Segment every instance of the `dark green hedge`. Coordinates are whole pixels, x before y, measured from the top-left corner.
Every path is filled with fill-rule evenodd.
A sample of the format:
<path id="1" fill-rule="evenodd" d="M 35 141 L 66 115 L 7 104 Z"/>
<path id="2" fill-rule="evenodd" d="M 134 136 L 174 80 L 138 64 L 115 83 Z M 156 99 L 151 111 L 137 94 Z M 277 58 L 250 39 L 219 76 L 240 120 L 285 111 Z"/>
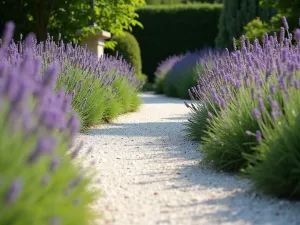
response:
<path id="1" fill-rule="evenodd" d="M 139 21 L 143 24 L 144 28 L 143 29 L 138 27 L 133 30 L 134 35 L 138 41 L 141 49 L 143 73 L 147 74 L 149 77 L 149 81 L 153 82 L 154 72 L 159 62 L 171 55 L 183 53 L 189 50 L 192 51 L 205 47 L 214 47 L 214 41 L 218 32 L 218 24 L 219 18 L 222 8 L 221 4 L 196 3 L 194 4 L 167 5 L 151 5 L 140 8 L 136 11 L 139 15 Z"/>

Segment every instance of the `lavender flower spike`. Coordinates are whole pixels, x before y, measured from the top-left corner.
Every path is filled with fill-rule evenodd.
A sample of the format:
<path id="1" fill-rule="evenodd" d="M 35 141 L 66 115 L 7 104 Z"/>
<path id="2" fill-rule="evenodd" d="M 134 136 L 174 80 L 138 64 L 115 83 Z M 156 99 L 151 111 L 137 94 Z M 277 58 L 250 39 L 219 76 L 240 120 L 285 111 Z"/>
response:
<path id="1" fill-rule="evenodd" d="M 11 204 L 15 202 L 16 202 L 16 201 L 19 197 L 21 193 L 23 186 L 23 182 L 20 178 L 16 178 L 13 182 L 9 189 L 7 196 L 6 201 L 7 204 Z"/>
<path id="2" fill-rule="evenodd" d="M 282 18 L 282 23 L 286 31 L 290 30 L 289 29 L 288 23 L 286 18 L 284 15 Z"/>
<path id="3" fill-rule="evenodd" d="M 261 113 L 258 109 L 254 109 L 253 112 L 253 114 L 256 120 L 259 120 L 261 115 Z"/>
<path id="4" fill-rule="evenodd" d="M 262 140 L 262 135 L 261 131 L 257 130 L 256 133 L 256 137 L 258 143 L 259 141 L 259 144 Z"/>
<path id="5" fill-rule="evenodd" d="M 40 137 L 39 141 L 35 149 L 28 157 L 27 162 L 30 163 L 34 162 L 35 161 L 44 153 L 51 153 L 56 147 L 56 139 L 52 137 L 44 136 L 45 137 Z"/>

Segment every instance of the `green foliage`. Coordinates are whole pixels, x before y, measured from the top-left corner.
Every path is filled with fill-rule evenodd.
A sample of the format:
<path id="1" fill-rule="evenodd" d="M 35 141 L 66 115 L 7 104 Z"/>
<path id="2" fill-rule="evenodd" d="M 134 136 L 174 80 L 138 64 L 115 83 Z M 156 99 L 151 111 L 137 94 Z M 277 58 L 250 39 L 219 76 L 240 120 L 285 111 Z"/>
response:
<path id="1" fill-rule="evenodd" d="M 127 78 L 123 78 L 117 77 L 119 78 L 116 78 L 112 85 L 113 88 L 117 88 L 117 92 L 116 93 L 118 97 L 117 99 L 119 104 L 121 105 L 121 113 L 125 113 L 134 111 L 138 109 L 138 107 L 140 104 L 141 103 L 139 97 L 138 99 L 137 91 L 134 87 L 130 86 L 128 81 Z"/>
<path id="2" fill-rule="evenodd" d="M 203 65 L 199 64 L 198 61 L 200 57 L 197 53 L 192 55 L 188 54 L 181 60 L 174 64 L 174 66 L 167 72 L 163 81 L 163 93 L 168 96 L 173 97 L 179 97 L 185 99 L 189 99 L 189 95 L 188 90 L 189 89 L 197 84 L 198 73 L 204 69 Z"/>
<path id="3" fill-rule="evenodd" d="M 62 86 L 71 94 L 75 89 L 75 94 L 72 100 L 72 108 L 74 111 L 79 113 L 81 120 L 81 129 L 84 131 L 89 127 L 103 122 L 112 120 L 121 114 L 133 111 L 135 111 L 141 103 L 138 97 L 138 90 L 130 85 L 127 78 L 118 78 L 114 80 L 111 86 L 103 85 L 99 82 L 93 82 L 93 76 L 86 76 L 88 71 L 83 71 L 78 68 L 74 68 L 65 73 L 61 73 L 58 79 L 57 86 L 58 91 Z M 80 89 L 79 83 L 82 83 L 82 88 Z"/>
<path id="4" fill-rule="evenodd" d="M 249 22 L 255 18 L 260 17 L 264 21 L 268 21 L 274 13 L 274 10 L 269 8 L 264 9 L 260 9 L 258 0 L 224 0 L 224 8 L 220 17 L 219 22 L 219 31 L 218 35 L 216 39 L 216 47 L 223 47 L 230 48 L 232 45 L 232 38 L 238 38 L 242 35 L 243 31 L 243 27 Z"/>
<path id="5" fill-rule="evenodd" d="M 150 82 L 154 82 L 154 72 L 157 66 L 157 63 L 165 59 L 171 55 L 177 55 L 188 50 L 193 51 L 200 48 L 214 45 L 214 40 L 217 35 L 218 29 L 217 30 L 218 19 L 222 8 L 221 4 L 196 3 L 198 4 L 165 5 L 152 5 L 141 7 L 136 11 L 139 15 L 139 21 L 143 24 L 144 29 L 137 28 L 132 31 L 140 46 L 143 62 L 143 72 L 147 74 Z"/>
<path id="6" fill-rule="evenodd" d="M 257 122 L 254 117 L 253 119 L 252 110 L 256 106 L 251 94 L 250 88 L 241 90 L 236 95 L 235 100 L 229 103 L 225 110 L 221 110 L 218 114 L 211 119 L 205 135 L 202 138 L 202 145 L 200 149 L 205 155 L 205 161 L 212 162 L 219 169 L 230 171 L 238 171 L 242 168 L 244 168 L 249 164 L 244 154 L 251 154 L 254 152 L 251 148 L 257 144 L 254 137 L 246 135 L 245 131 L 249 129 L 255 131 L 259 128 Z"/>
<path id="7" fill-rule="evenodd" d="M 0 194 L 1 198 L 0 205 L 0 224 L 8 224 L 12 225 L 23 224 L 30 224 L 34 225 L 47 224 L 56 219 L 64 224 L 72 224 L 76 225 L 89 224 L 94 220 L 96 215 L 90 207 L 98 193 L 89 189 L 90 181 L 92 177 L 90 171 L 80 178 L 79 169 L 72 161 L 70 155 L 66 154 L 68 150 L 67 135 L 64 133 L 56 131 L 51 132 L 40 126 L 39 132 L 28 135 L 28 133 L 23 133 L 21 129 L 17 129 L 13 133 L 7 122 L 8 105 L 4 98 L 2 101 L 0 115 L 0 165 L 1 177 Z M 57 138 L 57 146 L 54 154 L 46 154 L 42 156 L 36 161 L 30 164 L 26 162 L 41 137 L 45 137 L 44 134 L 48 137 L 52 136 Z M 20 194 L 16 200 L 8 205 L 5 201 L 8 191 L 16 177 L 16 174 L 23 184 L 20 188 Z M 54 157 L 58 157 L 60 162 L 56 170 L 51 171 L 50 166 Z M 77 179 L 80 179 L 77 185 L 69 185 Z M 18 121 L 14 121 L 14 125 L 18 126 Z M 18 190 L 13 194 L 17 194 Z"/>
<path id="8" fill-rule="evenodd" d="M 264 34 L 269 33 L 273 30 L 272 29 L 267 23 L 262 21 L 258 18 L 256 18 L 247 24 L 244 28 L 245 33 L 244 36 L 248 38 L 252 42 L 256 38 L 260 39 Z"/>
<path id="9" fill-rule="evenodd" d="M 59 33 L 63 33 L 63 38 L 69 40 L 74 40 L 85 36 L 89 34 L 94 33 L 98 30 L 105 30 L 117 35 L 123 34 L 124 30 L 131 30 L 134 25 L 142 26 L 137 20 L 138 16 L 135 11 L 136 7 L 144 5 L 144 0 L 95 0 L 95 9 L 91 10 L 88 1 L 74 0 L 70 1 L 60 0 L 52 0 L 42 1 L 30 0 L 26 1 L 12 0 L 7 1 L 1 1 L 0 5 L 1 19 L 3 25 L 7 20 L 12 20 L 19 25 L 19 30 L 16 31 L 24 34 L 33 31 L 37 34 L 39 40 L 46 40 L 47 31 L 54 35 Z M 92 18 L 98 27 L 89 27 L 90 21 Z M 82 29 L 81 36 L 77 38 L 76 34 L 79 29 Z"/>
<path id="10" fill-rule="evenodd" d="M 282 26 L 281 20 L 282 16 L 284 16 L 288 19 L 290 28 L 291 28 L 291 31 L 298 26 L 299 17 L 300 1 L 290 0 L 276 0 L 278 1 L 270 0 L 260 0 L 260 5 L 263 7 L 270 7 L 275 8 L 278 14 L 273 17 L 271 22 L 275 27 L 277 31 L 281 25 Z"/>
<path id="11" fill-rule="evenodd" d="M 142 91 L 146 92 L 149 91 L 154 91 L 153 83 L 148 82 L 144 84 Z"/>
<path id="12" fill-rule="evenodd" d="M 253 40 L 255 36 L 258 38 L 262 36 L 265 33 L 271 34 L 272 33 L 279 30 L 279 29 L 282 25 L 282 16 L 284 16 L 288 19 L 289 23 L 290 31 L 293 31 L 295 27 L 296 28 L 298 24 L 297 23 L 299 16 L 298 12 L 300 7 L 300 2 L 298 1 L 285 0 L 273 1 L 265 0 L 261 0 L 260 5 L 265 8 L 267 8 L 267 7 L 276 9 L 277 13 L 277 14 L 271 17 L 268 21 L 264 22 L 263 22 L 258 19 L 256 19 L 248 23 L 244 28 L 245 32 L 247 33 L 244 35 L 250 38 L 250 40 Z"/>
<path id="13" fill-rule="evenodd" d="M 248 156 L 248 160 L 252 163 L 250 167 L 245 170 L 247 176 L 254 181 L 255 187 L 269 194 L 274 194 L 281 197 L 284 197 L 300 199 L 300 137 L 299 133 L 300 127 L 300 99 L 299 90 L 290 87 L 288 91 L 289 98 L 281 102 L 281 116 L 275 120 L 271 118 L 271 116 L 268 111 L 263 112 L 261 119 L 258 122 L 263 138 L 261 143 L 254 149 L 257 154 Z M 272 95 L 273 99 L 278 100 L 278 96 Z"/>
<path id="14" fill-rule="evenodd" d="M 140 49 L 139 44 L 136 39 L 133 35 L 127 32 L 125 32 L 125 34 L 121 36 L 114 35 L 110 40 L 116 42 L 116 45 L 113 52 L 111 51 L 106 51 L 110 54 L 115 56 L 117 55 L 122 56 L 125 61 L 135 67 L 136 71 L 136 74 L 140 76 L 142 73 L 142 64 L 141 53 Z"/>
<path id="15" fill-rule="evenodd" d="M 197 83 L 198 74 L 197 74 L 196 70 L 198 66 L 201 67 L 200 65 L 196 65 L 195 67 L 187 68 L 180 70 L 170 70 L 166 75 L 165 79 L 163 83 L 164 84 L 163 91 L 167 96 L 174 97 L 179 97 L 185 99 L 189 99 L 188 89 L 196 85 Z"/>
<path id="16" fill-rule="evenodd" d="M 222 0 L 146 0 L 146 4 L 149 5 L 158 5 L 165 4 L 169 5 L 172 4 L 189 3 L 197 3 L 201 2 L 204 3 L 202 2 L 209 3 L 222 3 Z"/>
<path id="17" fill-rule="evenodd" d="M 149 5 L 153 5 L 168 4 L 177 4 L 181 3 L 181 0 L 146 0 L 146 4 Z"/>
<path id="18" fill-rule="evenodd" d="M 136 76 L 137 80 L 142 81 L 144 84 L 148 82 L 148 76 L 144 74 L 140 74 Z"/>
<path id="19" fill-rule="evenodd" d="M 189 117 L 188 122 L 185 122 L 185 127 L 184 131 L 186 132 L 188 138 L 189 138 L 196 141 L 202 140 L 200 139 L 205 136 L 205 133 L 208 127 L 209 122 L 210 120 L 210 116 L 216 116 L 216 112 L 215 111 L 216 107 L 204 102 L 195 101 L 189 105 L 186 106 L 192 110 L 189 113 Z"/>
<path id="20" fill-rule="evenodd" d="M 166 75 L 167 74 L 162 74 L 164 75 L 161 75 L 155 79 L 155 82 L 153 88 L 154 86 L 154 92 L 157 94 L 164 94 L 164 83 Z"/>

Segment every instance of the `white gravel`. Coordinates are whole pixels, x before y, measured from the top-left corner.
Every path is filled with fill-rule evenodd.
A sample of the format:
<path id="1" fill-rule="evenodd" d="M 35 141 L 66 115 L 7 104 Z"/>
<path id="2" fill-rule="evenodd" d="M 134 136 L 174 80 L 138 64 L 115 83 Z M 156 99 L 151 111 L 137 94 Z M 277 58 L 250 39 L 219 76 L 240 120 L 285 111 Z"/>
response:
<path id="1" fill-rule="evenodd" d="M 255 193 L 250 188 L 249 181 L 239 179 L 233 175 L 217 172 L 201 164 L 201 155 L 198 150 L 198 144 L 184 139 L 183 123 L 188 117 L 188 109 L 182 104 L 182 100 L 158 96 L 151 93 L 145 93 L 141 95 L 144 101 L 140 111 L 122 116 L 112 124 L 101 125 L 92 129 L 86 134 L 78 135 L 78 141 L 85 141 L 84 148 L 94 147 L 94 151 L 88 159 L 82 162 L 83 165 L 90 165 L 89 161 L 95 160 L 100 182 L 96 184 L 104 192 L 105 197 L 99 200 L 96 206 L 98 211 L 105 213 L 101 224 L 116 225 L 187 225 L 191 224 L 200 225 L 214 225 L 218 224 L 245 225 L 300 225 L 300 203 L 290 202 Z"/>

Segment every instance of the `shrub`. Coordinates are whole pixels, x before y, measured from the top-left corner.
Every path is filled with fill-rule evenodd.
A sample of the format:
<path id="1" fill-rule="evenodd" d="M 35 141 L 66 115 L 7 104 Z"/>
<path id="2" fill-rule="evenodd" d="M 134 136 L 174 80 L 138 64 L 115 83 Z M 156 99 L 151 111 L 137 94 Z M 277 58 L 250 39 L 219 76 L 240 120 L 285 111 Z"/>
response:
<path id="1" fill-rule="evenodd" d="M 175 63 L 176 63 L 181 60 L 182 60 L 183 56 L 183 55 L 178 56 L 174 55 L 175 56 L 171 56 L 166 59 L 159 64 L 154 74 L 155 74 L 156 77 L 154 86 L 154 90 L 156 94 L 163 94 L 164 92 L 163 90 L 164 86 L 164 82 L 166 74 L 171 70 Z"/>
<path id="2" fill-rule="evenodd" d="M 244 27 L 245 37 L 249 38 L 250 41 L 254 41 L 256 38 L 260 38 L 264 36 L 267 33 L 271 33 L 272 29 L 271 28 L 267 23 L 262 21 L 258 18 L 256 18 L 250 22 Z"/>
<path id="3" fill-rule="evenodd" d="M 185 127 L 184 131 L 186 132 L 186 136 L 190 139 L 193 140 L 198 141 L 203 137 L 204 137 L 209 123 L 213 116 L 215 116 L 216 112 L 216 107 L 212 107 L 211 103 L 195 101 L 190 104 L 189 104 L 185 102 L 185 105 L 191 110 L 189 113 L 189 117 L 188 121 L 184 123 Z"/>
<path id="4" fill-rule="evenodd" d="M 150 82 L 154 82 L 154 73 L 158 63 L 171 55 L 177 55 L 187 51 L 192 51 L 205 47 L 214 47 L 214 40 L 217 35 L 218 30 L 217 26 L 220 13 L 222 8 L 222 4 L 196 3 L 194 4 L 166 5 L 150 5 L 140 8 L 136 11 L 139 15 L 139 21 L 143 24 L 144 29 L 137 28 L 133 30 L 133 34 L 136 38 L 140 46 L 143 62 L 143 72 L 147 74 Z"/>
<path id="5" fill-rule="evenodd" d="M 124 91 L 120 92 L 116 83 L 120 84 L 119 79 L 127 80 L 128 89 L 133 96 L 135 100 L 143 82 L 137 80 L 135 76 L 135 70 L 130 65 L 120 58 L 105 56 L 100 60 L 90 52 L 80 46 L 69 44 L 64 44 L 61 40 L 60 44 L 56 44 L 49 36 L 47 41 L 38 43 L 34 39 L 32 49 L 37 55 L 42 58 L 44 68 L 56 59 L 59 61 L 61 69 L 57 84 L 56 91 L 64 87 L 68 93 L 72 93 L 72 107 L 80 116 L 83 130 L 90 126 L 101 122 L 110 120 L 122 113 L 130 111 L 138 107 L 138 101 L 134 100 L 134 102 L 128 103 L 133 107 L 129 108 L 122 108 L 125 104 L 123 100 L 129 101 L 128 97 L 121 95 L 127 95 L 130 93 Z M 14 43 L 10 46 L 10 51 L 13 57 L 18 57 L 19 54 L 23 55 L 22 48 L 31 43 L 23 42 L 18 44 Z M 107 101 L 113 101 L 108 105 Z M 119 100 L 114 99 L 119 97 Z M 129 99 L 133 100 L 133 97 Z"/>
<path id="6" fill-rule="evenodd" d="M 253 180 L 256 188 L 260 188 L 267 193 L 284 197 L 300 199 L 300 159 L 299 142 L 300 138 L 299 134 L 300 114 L 300 94 L 299 90 L 300 86 L 300 56 L 300 29 L 297 29 L 294 36 L 297 44 L 293 46 L 288 43 L 281 50 L 281 56 L 270 56 L 277 61 L 276 57 L 280 57 L 281 61 L 277 64 L 278 76 L 277 82 L 269 92 L 268 97 L 271 105 L 271 109 L 267 111 L 262 109 L 255 109 L 258 113 L 257 119 L 260 128 L 259 145 L 255 149 L 257 153 L 253 156 L 248 156 L 251 164 L 245 171 L 249 177 Z M 287 22 L 283 18 L 283 24 L 288 28 Z"/>
<path id="7" fill-rule="evenodd" d="M 292 36 L 288 31 L 288 25 L 285 17 L 283 17 L 283 28 L 281 28 L 279 39 L 275 36 L 264 35 L 262 48 L 257 39 L 251 44 L 242 37 L 241 49 L 229 54 L 219 62 L 215 62 L 210 73 L 210 79 L 201 77 L 198 82 L 198 86 L 190 90 L 199 99 L 211 102 L 211 106 L 215 105 L 219 107 L 216 115 L 210 122 L 207 128 L 206 134 L 203 138 L 203 148 L 206 158 L 213 161 L 215 166 L 236 171 L 242 168 L 249 178 L 253 179 L 255 186 L 265 191 L 279 196 L 300 198 L 299 181 L 299 165 L 300 155 L 298 146 L 299 132 L 297 132 L 300 112 L 299 104 L 300 72 L 299 66 L 300 30 L 295 31 L 294 40 L 297 44 L 293 45 Z M 289 34 L 285 38 L 285 30 Z"/>
<path id="8" fill-rule="evenodd" d="M 127 32 L 125 32 L 125 34 L 121 36 L 113 36 L 110 41 L 113 41 L 117 43 L 114 49 L 114 52 L 107 50 L 108 53 L 115 56 L 121 56 L 126 62 L 130 64 L 135 68 L 137 76 L 142 74 L 142 64 L 141 53 L 140 49 L 139 44 L 136 39 L 133 35 Z"/>
<path id="9" fill-rule="evenodd" d="M 12 54 L 11 49 L 7 47 L 11 40 L 13 29 L 13 24 L 8 22 L 4 36 L 3 45 L 0 50 L 0 125 L 1 129 L 0 136 L 0 194 L 1 198 L 0 205 L 0 224 L 31 224 L 35 225 L 44 224 L 88 224 L 94 222 L 96 214 L 91 211 L 90 206 L 97 194 L 88 187 L 92 177 L 89 171 L 81 172 L 78 167 L 73 164 L 72 160 L 77 156 L 80 146 L 72 150 L 70 154 L 66 154 L 80 128 L 80 124 L 77 115 L 71 112 L 70 97 L 62 88 L 58 93 L 54 93 L 59 70 L 58 63 L 53 63 L 45 68 L 45 72 L 42 76 L 42 62 L 35 55 L 32 50 L 33 36 L 28 37 L 28 44 L 23 48 L 24 54 Z"/>
<path id="10" fill-rule="evenodd" d="M 196 52 L 194 53 L 188 53 L 182 57 L 182 59 L 177 61 L 172 67 L 166 74 L 163 83 L 163 91 L 167 96 L 185 98 L 189 98 L 188 89 L 194 86 L 197 82 L 198 72 L 202 70 L 203 66 L 200 64 L 201 54 L 202 53 Z"/>
<path id="11" fill-rule="evenodd" d="M 245 130 L 250 129 L 255 131 L 258 129 L 258 125 L 252 115 L 251 108 L 254 108 L 254 102 L 251 96 L 251 92 L 246 89 L 244 90 L 240 90 L 235 99 L 226 106 L 226 110 L 222 110 L 211 118 L 204 135 L 201 137 L 202 142 L 201 151 L 205 154 L 204 160 L 208 162 L 213 162 L 216 167 L 227 171 L 238 171 L 242 168 L 244 168 L 249 164 L 244 154 L 252 154 L 253 152 L 252 147 L 256 145 L 255 138 L 246 135 Z"/>
<path id="12" fill-rule="evenodd" d="M 281 104 L 277 101 L 277 97 L 269 93 L 272 103 L 272 111 L 262 111 L 262 117 L 258 119 L 259 128 L 262 138 L 260 144 L 254 149 L 257 154 L 248 156 L 248 160 L 252 163 L 245 171 L 248 177 L 254 181 L 255 187 L 269 194 L 275 194 L 281 197 L 295 198 L 300 199 L 300 190 L 299 186 L 300 182 L 300 154 L 299 147 L 300 139 L 299 135 L 300 115 L 300 105 L 299 80 L 294 80 L 294 87 L 292 86 L 288 87 L 286 93 L 280 92 L 285 96 L 281 96 L 286 100 Z M 285 93 L 289 94 L 287 99 Z M 280 90 L 279 86 L 276 87 Z M 297 77 L 299 78 L 299 73 Z"/>

